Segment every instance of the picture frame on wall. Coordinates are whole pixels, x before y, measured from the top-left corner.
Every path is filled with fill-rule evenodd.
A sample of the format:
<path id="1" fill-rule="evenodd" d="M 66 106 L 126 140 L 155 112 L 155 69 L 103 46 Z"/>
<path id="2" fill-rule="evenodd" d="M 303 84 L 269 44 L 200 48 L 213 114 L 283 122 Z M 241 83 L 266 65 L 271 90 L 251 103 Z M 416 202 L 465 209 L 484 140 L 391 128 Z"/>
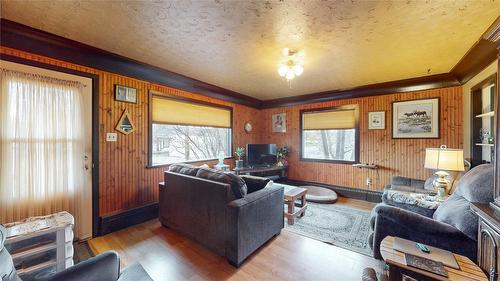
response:
<path id="1" fill-rule="evenodd" d="M 272 132 L 283 133 L 287 132 L 286 131 L 286 113 L 281 113 L 277 114 L 273 114 L 272 117 Z"/>
<path id="2" fill-rule="evenodd" d="M 385 129 L 385 111 L 379 111 L 375 112 L 369 112 L 368 115 L 368 129 L 373 130 L 381 130 Z"/>
<path id="3" fill-rule="evenodd" d="M 115 99 L 116 101 L 132 103 L 137 103 L 137 89 L 120 85 L 119 84 L 115 84 Z"/>
<path id="4" fill-rule="evenodd" d="M 394 139 L 413 138 L 439 138 L 439 98 L 430 98 L 432 99 L 409 100 L 410 101 L 393 102 L 392 107 L 392 134 Z"/>

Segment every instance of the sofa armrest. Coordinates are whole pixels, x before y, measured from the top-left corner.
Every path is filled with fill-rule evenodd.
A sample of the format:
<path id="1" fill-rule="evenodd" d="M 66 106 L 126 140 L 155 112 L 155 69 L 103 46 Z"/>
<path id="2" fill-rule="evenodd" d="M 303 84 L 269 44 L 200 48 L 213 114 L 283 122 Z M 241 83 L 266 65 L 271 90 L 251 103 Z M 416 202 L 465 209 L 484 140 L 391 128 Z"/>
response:
<path id="1" fill-rule="evenodd" d="M 117 253 L 113 251 L 108 251 L 77 264 L 55 274 L 43 279 L 45 281 L 115 281 L 119 278 L 120 266 L 119 258 Z"/>
<path id="2" fill-rule="evenodd" d="M 476 242 L 467 237 L 466 235 L 454 227 L 445 223 L 440 222 L 428 217 L 409 211 L 395 207 L 384 205 L 379 205 L 375 211 L 376 213 L 373 242 L 373 249 L 375 258 L 381 259 L 380 250 L 380 242 L 387 236 L 395 236 L 447 250 L 470 257 L 472 255 L 475 259 Z"/>
<path id="3" fill-rule="evenodd" d="M 271 238 L 279 233 L 284 226 L 284 220 L 283 216 L 284 206 L 284 190 L 282 186 L 268 185 L 267 187 L 252 193 L 248 194 L 243 198 L 232 201 L 227 206 L 226 239 L 226 244 L 225 249 L 227 258 L 231 264 L 238 266 L 251 254 Z"/>

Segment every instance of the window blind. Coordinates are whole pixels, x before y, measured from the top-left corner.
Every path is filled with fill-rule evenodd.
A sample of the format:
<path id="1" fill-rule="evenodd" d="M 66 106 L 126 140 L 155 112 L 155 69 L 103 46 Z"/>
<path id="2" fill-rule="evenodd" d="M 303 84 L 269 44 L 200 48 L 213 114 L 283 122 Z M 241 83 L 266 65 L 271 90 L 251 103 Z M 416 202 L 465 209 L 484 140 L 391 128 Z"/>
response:
<path id="1" fill-rule="evenodd" d="M 199 104 L 167 98 L 153 96 L 152 99 L 151 113 L 153 123 L 157 123 L 179 125 L 204 126 L 210 127 L 231 128 L 231 111 L 228 109 L 212 106 Z"/>
<path id="2" fill-rule="evenodd" d="M 303 130 L 322 130 L 345 129 L 350 129 L 355 128 L 356 124 L 356 115 L 355 113 L 356 109 L 348 109 L 325 111 L 309 112 L 303 113 Z"/>

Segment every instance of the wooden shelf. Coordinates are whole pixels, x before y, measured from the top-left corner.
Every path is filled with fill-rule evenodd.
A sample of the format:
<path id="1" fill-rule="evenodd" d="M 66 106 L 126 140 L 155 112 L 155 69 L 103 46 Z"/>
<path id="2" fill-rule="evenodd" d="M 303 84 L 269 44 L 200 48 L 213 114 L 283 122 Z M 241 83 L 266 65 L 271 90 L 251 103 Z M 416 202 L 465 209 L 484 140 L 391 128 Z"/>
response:
<path id="1" fill-rule="evenodd" d="M 39 264 L 38 264 L 28 268 L 25 268 L 17 270 L 18 275 L 22 275 L 31 273 L 35 271 L 42 270 L 57 265 L 57 262 L 53 260 L 52 260 Z"/>
<path id="2" fill-rule="evenodd" d="M 14 253 L 13 252 L 12 257 L 14 260 L 16 259 L 25 257 L 33 255 L 39 253 L 48 251 L 57 248 L 57 244 L 55 242 L 53 243 L 47 244 L 33 248 L 19 252 Z"/>
<path id="3" fill-rule="evenodd" d="M 487 146 L 492 147 L 495 145 L 493 144 L 479 143 L 474 144 L 477 146 Z"/>
<path id="4" fill-rule="evenodd" d="M 495 113 L 494 111 L 490 111 L 490 112 L 483 113 L 475 116 L 477 118 L 489 117 L 493 117 Z"/>

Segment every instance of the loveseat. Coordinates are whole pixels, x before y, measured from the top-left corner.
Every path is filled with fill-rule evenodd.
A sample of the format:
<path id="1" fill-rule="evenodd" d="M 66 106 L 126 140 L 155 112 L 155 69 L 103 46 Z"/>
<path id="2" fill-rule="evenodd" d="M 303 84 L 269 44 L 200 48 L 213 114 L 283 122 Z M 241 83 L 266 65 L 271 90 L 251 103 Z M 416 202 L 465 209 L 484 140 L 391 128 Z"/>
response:
<path id="1" fill-rule="evenodd" d="M 452 195 L 446 200 L 433 212 L 421 212 L 412 207 L 406 208 L 404 203 L 394 207 L 382 202 L 373 209 L 370 222 L 373 232 L 369 237 L 369 244 L 372 248 L 374 257 L 380 259 L 380 243 L 387 236 L 395 236 L 407 239 L 448 250 L 468 257 L 476 262 L 477 250 L 478 216 L 471 210 L 470 203 L 487 203 L 493 201 L 493 169 L 491 164 L 484 164 L 475 167 L 469 171 L 458 181 L 456 189 Z"/>
<path id="2" fill-rule="evenodd" d="M 201 244 L 218 254 L 226 257 L 229 263 L 237 267 L 250 255 L 270 239 L 279 234 L 284 225 L 283 214 L 284 207 L 283 200 L 283 187 L 278 187 L 267 179 L 255 177 L 241 176 L 204 167 L 198 167 L 185 164 L 170 165 L 169 171 L 165 172 L 165 183 L 160 185 L 159 219 L 162 225 L 176 231 Z"/>

